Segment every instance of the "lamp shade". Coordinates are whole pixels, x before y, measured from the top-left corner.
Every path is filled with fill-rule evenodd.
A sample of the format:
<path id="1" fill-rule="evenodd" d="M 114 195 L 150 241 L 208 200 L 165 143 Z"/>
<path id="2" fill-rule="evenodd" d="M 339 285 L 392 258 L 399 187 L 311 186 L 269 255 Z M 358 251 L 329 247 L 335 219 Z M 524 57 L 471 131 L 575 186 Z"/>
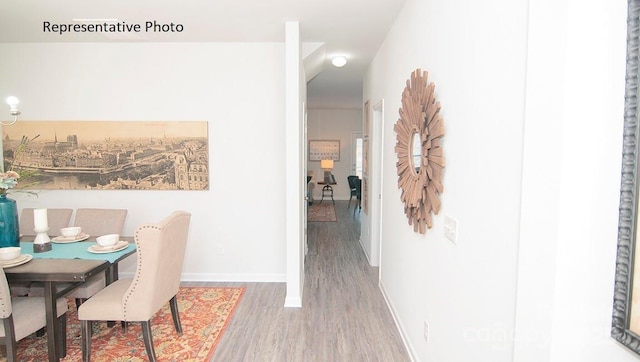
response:
<path id="1" fill-rule="evenodd" d="M 334 161 L 332 160 L 321 160 L 320 167 L 323 169 L 332 169 L 334 165 Z"/>

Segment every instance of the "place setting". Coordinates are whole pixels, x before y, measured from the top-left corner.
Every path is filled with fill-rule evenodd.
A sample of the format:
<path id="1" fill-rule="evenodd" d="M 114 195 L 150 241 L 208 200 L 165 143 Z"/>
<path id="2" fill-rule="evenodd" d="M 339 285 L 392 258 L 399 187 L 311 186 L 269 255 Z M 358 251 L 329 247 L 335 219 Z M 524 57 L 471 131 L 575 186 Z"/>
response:
<path id="1" fill-rule="evenodd" d="M 74 227 L 66 227 L 60 229 L 60 235 L 51 239 L 51 242 L 56 243 L 73 243 L 83 241 L 89 239 L 90 235 L 82 231 L 81 227 L 76 226 Z"/>
<path id="2" fill-rule="evenodd" d="M 91 253 L 101 254 L 104 253 L 110 253 L 120 251 L 124 249 L 129 245 L 129 241 L 120 240 L 120 234 L 107 234 L 96 238 L 96 244 L 88 247 L 87 251 Z"/>
<path id="3" fill-rule="evenodd" d="M 0 250 L 0 266 L 3 268 L 7 268 L 16 266 L 24 264 L 28 262 L 34 258 L 31 254 L 21 254 L 21 247 L 2 247 Z"/>

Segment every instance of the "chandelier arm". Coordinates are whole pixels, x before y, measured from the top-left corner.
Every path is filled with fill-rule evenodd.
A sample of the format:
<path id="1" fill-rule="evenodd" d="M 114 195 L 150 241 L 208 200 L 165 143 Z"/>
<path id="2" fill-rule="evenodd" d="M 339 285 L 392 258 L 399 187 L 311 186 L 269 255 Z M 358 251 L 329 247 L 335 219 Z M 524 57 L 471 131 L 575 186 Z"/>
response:
<path id="1" fill-rule="evenodd" d="M 17 114 L 16 117 L 15 115 L 13 121 L 9 122 L 9 123 L 1 121 L 0 122 L 1 125 L 6 126 L 10 126 L 16 123 L 18 118 Z"/>

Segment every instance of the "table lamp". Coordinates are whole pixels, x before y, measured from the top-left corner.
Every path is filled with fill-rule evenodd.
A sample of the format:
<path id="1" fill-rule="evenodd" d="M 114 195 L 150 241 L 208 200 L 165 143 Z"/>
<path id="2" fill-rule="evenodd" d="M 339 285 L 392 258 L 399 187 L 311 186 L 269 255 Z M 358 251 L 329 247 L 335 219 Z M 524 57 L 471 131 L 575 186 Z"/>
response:
<path id="1" fill-rule="evenodd" d="M 332 160 L 321 160 L 320 165 L 320 166 L 324 171 L 324 182 L 328 184 L 331 183 L 331 169 L 332 171 L 334 165 L 334 161 Z"/>

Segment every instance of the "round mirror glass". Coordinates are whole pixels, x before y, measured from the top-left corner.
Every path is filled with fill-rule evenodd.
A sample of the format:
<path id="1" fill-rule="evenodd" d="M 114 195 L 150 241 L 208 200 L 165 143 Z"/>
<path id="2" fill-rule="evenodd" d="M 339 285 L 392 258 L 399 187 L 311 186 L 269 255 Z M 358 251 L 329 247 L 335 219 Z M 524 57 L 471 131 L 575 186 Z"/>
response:
<path id="1" fill-rule="evenodd" d="M 411 142 L 410 157 L 409 157 L 412 163 L 412 168 L 415 174 L 419 174 L 421 165 L 422 151 L 421 138 L 417 129 L 412 134 Z"/>

